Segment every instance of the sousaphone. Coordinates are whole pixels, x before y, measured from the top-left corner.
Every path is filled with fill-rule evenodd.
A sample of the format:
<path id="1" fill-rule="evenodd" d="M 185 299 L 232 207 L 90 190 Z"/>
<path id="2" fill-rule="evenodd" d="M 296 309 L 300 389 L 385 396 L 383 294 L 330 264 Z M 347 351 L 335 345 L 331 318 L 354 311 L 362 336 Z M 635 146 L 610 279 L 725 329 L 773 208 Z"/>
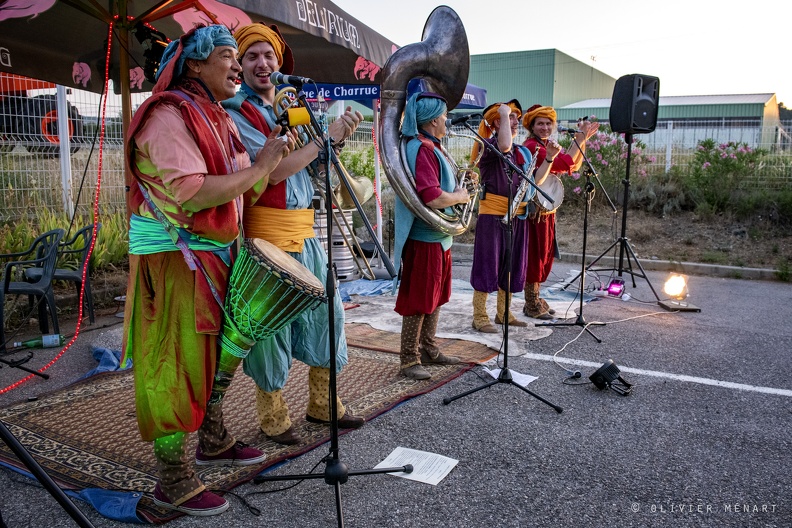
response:
<path id="1" fill-rule="evenodd" d="M 407 84 L 414 78 L 423 78 L 429 91 L 435 92 L 446 99 L 449 109 L 455 108 L 462 99 L 467 85 L 470 63 L 468 41 L 464 27 L 456 12 L 447 6 L 440 6 L 430 14 L 424 28 L 421 42 L 410 44 L 399 49 L 389 58 L 382 70 L 381 101 L 381 119 L 378 138 L 381 159 L 387 177 L 396 194 L 414 215 L 440 231 L 452 236 L 461 234 L 468 228 L 463 219 L 466 214 L 450 215 L 425 206 L 415 191 L 414 179 L 403 156 L 405 139 L 401 137 L 399 128 L 407 97 Z"/>

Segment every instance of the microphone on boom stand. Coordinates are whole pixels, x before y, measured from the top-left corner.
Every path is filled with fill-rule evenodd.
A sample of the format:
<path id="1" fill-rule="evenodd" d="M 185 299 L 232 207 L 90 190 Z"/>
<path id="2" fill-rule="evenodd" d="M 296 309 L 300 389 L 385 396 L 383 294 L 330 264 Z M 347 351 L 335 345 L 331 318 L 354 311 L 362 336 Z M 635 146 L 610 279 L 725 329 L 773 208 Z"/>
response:
<path id="1" fill-rule="evenodd" d="M 277 71 L 271 73 L 269 77 L 271 84 L 277 85 L 288 84 L 301 87 L 306 84 L 315 84 L 315 81 L 309 78 L 295 75 L 288 75 Z"/>

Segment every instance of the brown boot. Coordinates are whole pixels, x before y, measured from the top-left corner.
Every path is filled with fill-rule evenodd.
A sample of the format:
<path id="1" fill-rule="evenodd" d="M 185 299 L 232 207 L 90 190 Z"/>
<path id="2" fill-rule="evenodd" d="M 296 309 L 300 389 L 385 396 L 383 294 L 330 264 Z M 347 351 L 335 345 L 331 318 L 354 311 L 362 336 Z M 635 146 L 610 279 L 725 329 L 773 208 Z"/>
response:
<path id="1" fill-rule="evenodd" d="M 419 348 L 421 352 L 421 363 L 425 365 L 428 364 L 441 364 L 445 365 L 452 364 L 457 364 L 460 362 L 459 358 L 444 355 L 440 351 L 435 336 L 438 324 L 440 308 L 438 308 L 431 314 L 425 315 L 420 335 L 420 340 Z"/>
<path id="2" fill-rule="evenodd" d="M 408 378 L 416 380 L 423 380 L 431 378 L 431 374 L 420 364 L 415 364 L 405 368 L 400 369 L 400 374 Z"/>
<path id="3" fill-rule="evenodd" d="M 423 364 L 429 364 L 448 365 L 457 364 L 462 361 L 457 357 L 444 355 L 442 352 L 438 352 L 438 355 L 433 358 L 426 353 L 422 351 L 421 359 Z"/>
<path id="4" fill-rule="evenodd" d="M 267 438 L 279 444 L 284 445 L 297 445 L 301 442 L 301 438 L 296 432 L 293 427 L 289 427 L 285 432 L 280 434 L 271 436 L 267 434 Z"/>
<path id="5" fill-rule="evenodd" d="M 546 300 L 545 300 L 541 298 L 539 300 L 544 310 L 551 315 L 553 315 L 556 313 L 554 309 L 550 308 L 549 305 Z"/>
<path id="6" fill-rule="evenodd" d="M 539 297 L 539 293 L 540 283 L 526 283 L 524 291 L 525 295 L 525 304 L 523 310 L 524 314 L 535 319 L 546 320 L 551 320 L 552 316 L 546 308 L 542 304 Z"/>
<path id="7" fill-rule="evenodd" d="M 509 327 L 527 327 L 528 323 L 525 322 L 512 317 L 510 317 Z M 496 315 L 495 320 L 495 324 L 503 324 L 503 322 L 500 317 Z"/>

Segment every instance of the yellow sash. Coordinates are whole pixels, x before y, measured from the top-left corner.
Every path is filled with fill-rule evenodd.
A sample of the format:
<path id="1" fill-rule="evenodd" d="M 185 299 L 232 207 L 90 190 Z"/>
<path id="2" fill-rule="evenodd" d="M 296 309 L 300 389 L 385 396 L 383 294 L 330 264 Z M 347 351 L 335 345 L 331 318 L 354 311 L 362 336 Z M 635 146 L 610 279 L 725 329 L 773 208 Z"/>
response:
<path id="1" fill-rule="evenodd" d="M 252 238 L 260 238 L 268 241 L 284 251 L 293 252 L 302 252 L 304 245 L 304 240 L 308 238 L 314 238 L 315 234 L 313 230 L 314 218 L 314 209 L 307 209 L 289 210 L 258 206 L 245 208 L 243 222 L 245 237 Z"/>
<path id="2" fill-rule="evenodd" d="M 486 214 L 502 216 L 506 215 L 508 211 L 508 198 L 499 195 L 488 193 L 485 199 L 481 199 L 479 202 L 479 208 L 478 215 Z M 515 216 L 520 216 L 525 214 L 527 205 L 527 202 L 520 202 L 516 212 L 515 211 Z"/>

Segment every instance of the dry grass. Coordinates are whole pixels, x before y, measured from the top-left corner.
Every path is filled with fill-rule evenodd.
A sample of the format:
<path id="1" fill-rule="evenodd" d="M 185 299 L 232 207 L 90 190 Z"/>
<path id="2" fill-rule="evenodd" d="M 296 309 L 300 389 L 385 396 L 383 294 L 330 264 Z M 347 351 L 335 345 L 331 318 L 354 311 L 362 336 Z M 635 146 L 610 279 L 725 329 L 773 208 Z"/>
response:
<path id="1" fill-rule="evenodd" d="M 684 212 L 664 217 L 631 210 L 628 214 L 626 234 L 639 258 L 708 263 L 736 266 L 779 269 L 792 264 L 792 233 L 789 229 L 774 225 L 759 219 L 752 221 L 737 221 L 728 215 L 716 215 L 705 220 L 690 212 Z M 590 213 L 587 254 L 597 255 L 619 237 L 621 232 L 621 215 L 612 215 L 609 210 L 595 206 Z M 582 234 L 583 222 L 582 211 L 561 207 L 557 215 L 557 234 L 561 251 L 579 253 L 582 248 Z"/>

